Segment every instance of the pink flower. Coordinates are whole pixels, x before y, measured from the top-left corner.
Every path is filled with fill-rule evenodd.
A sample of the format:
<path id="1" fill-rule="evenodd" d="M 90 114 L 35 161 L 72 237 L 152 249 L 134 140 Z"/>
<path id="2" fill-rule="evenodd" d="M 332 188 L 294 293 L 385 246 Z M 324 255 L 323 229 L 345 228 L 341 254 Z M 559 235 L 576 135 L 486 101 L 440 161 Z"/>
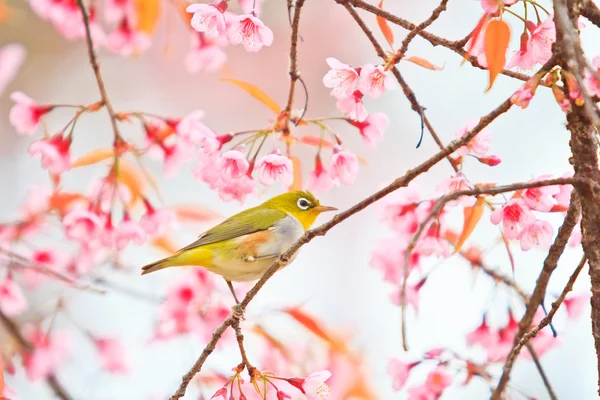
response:
<path id="1" fill-rule="evenodd" d="M 12 279 L 9 277 L 0 283 L 0 310 L 9 317 L 17 316 L 26 310 L 28 306 L 27 301 L 19 285 Z"/>
<path id="2" fill-rule="evenodd" d="M 319 155 L 316 156 L 315 168 L 309 175 L 306 186 L 308 190 L 315 191 L 327 191 L 331 189 L 334 183 L 330 175 L 327 170 L 323 167 L 321 159 Z"/>
<path id="3" fill-rule="evenodd" d="M 55 249 L 48 248 L 46 249 L 38 249 L 32 253 L 31 258 L 34 264 L 24 271 L 23 276 L 25 282 L 29 288 L 34 289 L 39 285 L 41 278 L 48 274 L 43 272 L 43 268 L 52 271 L 62 271 L 65 267 L 67 260 L 64 255 Z"/>
<path id="4" fill-rule="evenodd" d="M 163 170 L 165 177 L 174 177 L 182 166 L 184 164 L 193 158 L 193 148 L 183 141 L 179 141 L 171 145 L 163 145 Z"/>
<path id="5" fill-rule="evenodd" d="M 389 72 L 385 71 L 382 65 L 375 66 L 372 64 L 366 64 L 361 68 L 360 75 L 360 80 L 358 84 L 358 88 L 362 93 L 367 95 L 373 99 L 380 97 L 384 91 L 394 89 L 394 81 Z"/>
<path id="6" fill-rule="evenodd" d="M 336 107 L 345 114 L 349 118 L 361 122 L 365 120 L 368 115 L 366 110 L 362 101 L 363 93 L 357 90 L 352 94 L 348 97 L 338 99 L 336 103 Z"/>
<path id="7" fill-rule="evenodd" d="M 582 313 L 590 304 L 590 295 L 587 293 L 583 294 L 569 296 L 564 300 L 564 304 L 569 318 L 572 319 L 577 319 Z"/>
<path id="8" fill-rule="evenodd" d="M 552 242 L 553 234 L 553 229 L 551 224 L 546 221 L 537 220 L 524 228 L 518 236 L 520 240 L 522 250 L 525 251 L 529 250 L 536 245 L 540 245 L 544 248 L 549 248 Z"/>
<path id="9" fill-rule="evenodd" d="M 331 95 L 339 99 L 343 99 L 349 97 L 355 91 L 356 85 L 359 75 L 356 69 L 347 64 L 342 63 L 333 57 L 330 57 L 325 60 L 331 69 L 326 74 L 323 78 L 323 84 L 328 88 L 332 88 Z"/>
<path id="10" fill-rule="evenodd" d="M 103 3 L 104 19 L 109 23 L 114 23 L 118 22 L 127 17 L 135 17 L 135 10 L 134 5 L 132 0 L 108 0 Z"/>
<path id="11" fill-rule="evenodd" d="M 484 317 L 482 324 L 472 332 L 468 333 L 466 337 L 466 341 L 469 346 L 472 346 L 476 344 L 480 344 L 484 349 L 494 346 L 498 340 L 498 332 L 494 329 L 495 330 L 490 329 L 486 322 Z"/>
<path id="12" fill-rule="evenodd" d="M 149 36 L 143 32 L 132 29 L 127 18 L 124 18 L 117 29 L 110 33 L 106 40 L 106 47 L 113 52 L 123 56 L 138 55 L 148 50 L 151 45 L 151 41 Z"/>
<path id="13" fill-rule="evenodd" d="M 9 118 L 10 122 L 19 134 L 32 134 L 36 129 L 40 121 L 41 117 L 52 110 L 53 106 L 45 106 L 36 104 L 33 100 L 21 92 L 14 92 L 9 96 L 15 103 L 9 113 Z"/>
<path id="14" fill-rule="evenodd" d="M 146 234 L 151 236 L 155 235 L 159 235 L 165 232 L 166 229 L 171 225 L 175 218 L 174 214 L 170 211 L 165 209 L 154 209 L 146 200 L 147 206 L 147 211 L 140 220 L 140 227 L 144 230 Z"/>
<path id="15" fill-rule="evenodd" d="M 508 201 L 504 206 L 493 211 L 491 215 L 491 222 L 496 225 L 502 222 L 502 229 L 507 239 L 514 239 L 518 237 L 520 229 L 529 225 L 535 221 L 535 216 L 527 205 L 524 200 L 516 198 Z"/>
<path id="16" fill-rule="evenodd" d="M 452 382 L 452 377 L 447 373 L 440 367 L 438 367 L 431 372 L 430 372 L 426 380 L 425 385 L 429 390 L 431 392 L 437 395 L 441 394 Z"/>
<path id="17" fill-rule="evenodd" d="M 535 62 L 542 64 L 549 60 L 552 54 L 552 46 L 556 39 L 556 31 L 552 13 L 542 23 L 534 27 L 530 27 L 531 35 L 529 40 L 530 44 L 530 51 Z"/>
<path id="18" fill-rule="evenodd" d="M 243 152 L 239 150 L 231 150 L 224 152 L 221 156 L 220 161 L 220 165 L 222 176 L 224 180 L 231 180 L 238 179 L 245 175 L 249 168 L 249 163 L 245 156 Z"/>
<path id="19" fill-rule="evenodd" d="M 383 272 L 384 278 L 385 281 L 393 284 L 398 284 L 404 272 L 405 254 L 405 250 L 408 243 L 403 242 L 397 238 L 383 240 L 373 253 L 370 262 L 370 266 L 376 270 Z M 420 256 L 416 251 L 411 254 L 410 261 L 409 272 L 418 265 Z"/>
<path id="20" fill-rule="evenodd" d="M 264 46 L 270 46 L 273 42 L 273 33 L 269 28 L 265 26 L 261 20 L 251 14 L 244 14 L 232 18 L 231 23 L 228 29 L 228 38 L 233 45 L 242 44 L 247 52 L 257 52 Z"/>
<path id="21" fill-rule="evenodd" d="M 305 394 L 308 400 L 322 400 L 328 398 L 330 391 L 329 386 L 325 382 L 331 377 L 332 373 L 326 370 L 314 372 L 304 378 L 291 378 L 287 380 L 291 385 L 299 389 L 304 394 Z"/>
<path id="22" fill-rule="evenodd" d="M 534 93 L 531 89 L 526 83 L 519 88 L 511 97 L 511 102 L 516 105 L 524 109 L 528 106 L 530 102 L 534 95 Z"/>
<path id="23" fill-rule="evenodd" d="M 375 148 L 378 143 L 382 140 L 384 131 L 389 127 L 389 119 L 385 113 L 375 113 L 367 116 L 365 120 L 361 122 L 357 121 L 349 121 L 349 123 L 357 127 L 362 138 L 366 145 L 370 148 Z"/>
<path id="24" fill-rule="evenodd" d="M 415 285 L 407 285 L 405 295 L 405 303 L 407 307 L 413 306 L 416 315 L 419 313 L 419 291 L 424 284 L 426 279 L 422 279 L 420 282 Z M 402 307 L 401 288 L 397 288 L 390 294 L 390 299 L 391 303 L 397 306 Z"/>
<path id="25" fill-rule="evenodd" d="M 539 187 L 524 189 L 522 192 L 522 196 L 525 202 L 531 209 L 544 212 L 550 211 L 556 203 L 553 196 L 560 192 L 560 187 L 552 185 L 554 186 Z M 535 182 L 545 180 L 550 178 L 550 175 L 544 175 L 532 181 Z"/>
<path id="26" fill-rule="evenodd" d="M 196 31 L 205 33 L 210 38 L 216 37 L 226 32 L 226 26 L 223 7 L 227 8 L 227 4 L 225 1 L 217 5 L 209 4 L 191 4 L 185 9 L 189 13 L 193 13 L 193 16 L 191 20 L 191 25 Z"/>
<path id="27" fill-rule="evenodd" d="M 126 214 L 125 218 L 117 225 L 113 236 L 114 244 L 117 250 L 122 250 L 131 242 L 137 245 L 141 245 L 145 242 L 146 238 L 146 233 L 139 224 L 134 221 Z"/>
<path id="28" fill-rule="evenodd" d="M 448 195 L 457 192 L 463 191 L 467 191 L 473 189 L 473 186 L 466 180 L 465 175 L 459 172 L 442 182 L 436 186 L 436 190 L 440 193 L 444 195 Z M 477 199 L 473 196 L 462 196 L 457 199 L 464 206 L 473 206 Z M 446 204 L 449 206 L 457 205 L 457 201 L 451 201 Z"/>
<path id="29" fill-rule="evenodd" d="M 225 62 L 227 58 L 226 53 L 219 46 L 209 42 L 206 40 L 197 39 L 203 35 L 199 33 L 193 36 L 194 43 L 192 44 L 192 48 L 185 57 L 184 62 L 186 68 L 189 72 L 194 73 L 204 70 L 211 72 L 219 70 Z"/>
<path id="30" fill-rule="evenodd" d="M 429 256 L 433 255 L 444 258 L 450 256 L 450 247 L 448 241 L 446 240 L 437 233 L 428 235 L 420 239 L 414 249 L 415 252 L 417 252 L 423 256 Z"/>
<path id="31" fill-rule="evenodd" d="M 587 90 L 590 95 L 600 97 L 600 83 L 590 71 L 586 70 L 585 75 L 584 82 Z M 595 72 L 600 72 L 600 56 L 596 56 L 592 61 L 593 65 L 596 70 Z"/>
<path id="32" fill-rule="evenodd" d="M 498 12 L 501 6 L 506 5 L 504 6 L 508 6 L 516 3 L 519 0 L 481 0 L 481 5 L 485 12 L 489 14 L 494 14 Z"/>
<path id="33" fill-rule="evenodd" d="M 40 328 L 36 328 L 29 327 L 24 334 L 33 347 L 32 351 L 25 354 L 23 358 L 23 363 L 27 373 L 27 377 L 32 381 L 44 379 L 53 374 L 67 358 L 70 352 L 70 338 L 63 332 L 53 330 L 52 335 L 44 333 Z"/>
<path id="34" fill-rule="evenodd" d="M 219 196 L 223 201 L 227 201 L 236 200 L 243 203 L 247 195 L 248 195 L 254 192 L 255 185 L 254 180 L 246 175 L 244 175 L 237 179 L 225 182 L 218 188 Z"/>
<path id="35" fill-rule="evenodd" d="M 41 156 L 42 167 L 49 170 L 53 174 L 60 174 L 70 169 L 71 165 L 71 156 L 69 151 L 71 143 L 69 138 L 65 139 L 60 133 L 51 137 L 33 142 L 29 147 L 28 152 L 32 157 Z"/>
<path id="36" fill-rule="evenodd" d="M 12 44 L 8 44 L 0 48 L 0 96 L 6 88 L 15 78 L 26 56 L 26 52 L 25 47 L 20 44 L 14 43 Z"/>
<path id="37" fill-rule="evenodd" d="M 430 391 L 426 384 L 422 384 L 417 386 L 411 387 L 408 390 L 408 399 L 413 400 L 436 400 L 440 397 Z"/>
<path id="38" fill-rule="evenodd" d="M 176 131 L 177 136 L 184 141 L 190 144 L 197 144 L 206 149 L 206 152 L 211 154 L 219 150 L 220 144 L 214 132 L 205 125 L 201 120 L 204 116 L 204 112 L 200 110 L 194 110 L 183 118 L 178 120 L 167 120 L 167 124 L 173 127 Z"/>
<path id="39" fill-rule="evenodd" d="M 128 372 L 129 368 L 125 355 L 126 351 L 122 343 L 117 338 L 99 338 L 94 340 L 96 347 L 101 359 L 102 368 L 109 372 L 116 374 L 124 374 Z"/>
<path id="40" fill-rule="evenodd" d="M 393 381 L 393 390 L 397 391 L 401 390 L 404 386 L 409 377 L 410 371 L 413 365 L 405 363 L 400 360 L 395 358 L 391 358 L 389 362 L 387 372 L 392 377 Z"/>
<path id="41" fill-rule="evenodd" d="M 216 391 L 213 395 L 209 400 L 227 400 L 228 391 L 226 387 L 222 387 L 224 388 L 220 388 L 217 392 Z"/>
<path id="42" fill-rule="evenodd" d="M 468 142 L 467 145 L 461 147 L 456 150 L 456 153 L 461 156 L 471 154 L 478 157 L 485 157 L 490 149 L 490 142 L 492 138 L 491 132 L 484 128 L 482 131 Z M 478 124 L 480 120 L 478 119 L 472 119 L 465 126 L 458 129 L 456 133 L 456 138 L 459 139 L 475 128 Z"/>
<path id="43" fill-rule="evenodd" d="M 79 241 L 89 241 L 92 239 L 96 238 L 102 229 L 102 222 L 99 215 L 87 209 L 79 208 L 75 208 L 66 214 L 63 219 L 63 224 L 65 228 L 65 234 L 69 239 Z"/>
<path id="44" fill-rule="evenodd" d="M 266 186 L 271 186 L 276 180 L 280 180 L 283 186 L 287 188 L 293 183 L 293 165 L 291 159 L 283 155 L 282 155 L 277 151 L 266 155 L 259 159 L 256 164 L 256 170 L 259 175 L 259 179 L 262 184 Z"/>
<path id="45" fill-rule="evenodd" d="M 354 182 L 358 173 L 359 167 L 357 158 L 355 154 L 347 151 L 336 148 L 335 149 L 330 161 L 330 175 L 332 179 L 337 179 L 344 184 L 349 185 Z"/>

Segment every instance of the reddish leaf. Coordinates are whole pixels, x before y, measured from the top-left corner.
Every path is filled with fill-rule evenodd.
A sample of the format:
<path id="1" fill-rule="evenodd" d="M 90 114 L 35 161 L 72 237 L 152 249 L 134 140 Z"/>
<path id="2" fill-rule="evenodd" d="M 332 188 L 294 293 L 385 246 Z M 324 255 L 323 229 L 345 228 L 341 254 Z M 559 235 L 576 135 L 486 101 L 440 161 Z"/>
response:
<path id="1" fill-rule="evenodd" d="M 328 149 L 332 148 L 336 145 L 334 143 L 320 137 L 312 135 L 305 135 L 301 137 L 300 136 L 299 141 L 302 143 L 313 146 L 317 147 L 321 146 L 320 147 Z"/>
<path id="2" fill-rule="evenodd" d="M 120 184 L 127 186 L 132 196 L 129 205 L 130 206 L 134 204 L 141 199 L 144 188 L 143 176 L 140 172 L 132 163 L 125 159 L 119 159 L 117 168 L 113 165 L 111 172 L 113 179 L 115 178 L 115 170 L 116 172 L 116 181 Z"/>
<path id="3" fill-rule="evenodd" d="M 468 59 L 470 58 L 472 50 L 477 42 L 479 36 L 484 28 L 486 23 L 489 19 L 489 13 L 483 13 L 485 14 L 481 17 L 476 26 L 471 33 L 471 37 L 467 51 L 461 65 Z"/>
<path id="4" fill-rule="evenodd" d="M 489 86 L 487 90 L 488 92 L 490 90 L 498 74 L 503 70 L 506 63 L 506 54 L 510 40 L 510 29 L 507 23 L 502 20 L 496 20 L 491 21 L 488 23 L 484 37 L 484 49 L 488 66 L 489 76 Z"/>
<path id="5" fill-rule="evenodd" d="M 293 168 L 293 174 L 294 178 L 291 186 L 289 187 L 289 191 L 294 191 L 303 189 L 302 188 L 302 167 L 301 160 L 296 157 L 296 156 L 291 155 L 288 157 L 292 160 Z"/>
<path id="6" fill-rule="evenodd" d="M 384 18 L 380 16 L 376 17 L 378 25 L 386 40 L 393 48 L 394 38 L 393 32 L 391 29 L 388 24 L 388 21 Z M 382 8 L 383 4 L 383 0 L 381 0 L 378 5 L 379 8 Z"/>
<path id="7" fill-rule="evenodd" d="M 89 202 L 88 198 L 78 193 L 66 192 L 54 192 L 50 198 L 49 203 L 49 209 L 57 211 L 60 215 L 64 215 L 71 204 L 77 201 L 80 201 L 85 203 Z"/>
<path id="8" fill-rule="evenodd" d="M 328 343 L 334 349 L 339 351 L 346 352 L 346 347 L 343 342 L 330 334 L 326 329 L 321 326 L 321 324 L 312 317 L 296 307 L 284 308 L 283 311 L 288 314 L 308 330 Z"/>
<path id="9" fill-rule="evenodd" d="M 81 157 L 75 160 L 72 165 L 72 168 L 75 168 L 94 164 L 108 159 L 114 156 L 114 149 L 94 149 L 89 152 Z"/>
<path id="10" fill-rule="evenodd" d="M 4 391 L 5 387 L 4 374 L 4 368 L 2 358 L 0 355 L 0 398 L 2 398 Z"/>
<path id="11" fill-rule="evenodd" d="M 228 78 L 222 78 L 221 81 L 233 83 L 242 89 L 262 103 L 272 110 L 277 116 L 281 111 L 279 105 L 268 95 L 264 91 L 258 87 L 250 83 L 234 79 Z"/>
<path id="12" fill-rule="evenodd" d="M 145 33 L 149 35 L 154 31 L 157 25 L 161 11 L 161 0 L 134 0 L 134 4 L 136 12 L 137 22 L 137 30 Z"/>
<path id="13" fill-rule="evenodd" d="M 502 239 L 505 245 L 511 266 L 511 268 L 514 275 L 515 267 L 515 263 L 511 248 L 510 247 L 510 241 L 506 237 L 502 231 L 501 233 Z"/>
<path id="14" fill-rule="evenodd" d="M 150 240 L 150 244 L 159 250 L 164 252 L 169 255 L 176 253 L 181 247 L 176 244 L 169 238 L 165 236 L 159 236 Z"/>
<path id="15" fill-rule="evenodd" d="M 461 233 L 457 240 L 455 245 L 454 254 L 458 253 L 477 225 L 482 217 L 485 206 L 485 200 L 482 198 L 478 198 L 475 204 L 471 207 L 464 207 L 464 217 L 463 228 Z"/>
<path id="16" fill-rule="evenodd" d="M 206 208 L 200 206 L 194 205 L 178 205 L 180 206 L 171 207 L 175 214 L 178 220 L 182 220 L 200 223 L 208 222 L 222 217 L 215 212 Z"/>
<path id="17" fill-rule="evenodd" d="M 290 353 L 283 343 L 275 338 L 270 334 L 260 325 L 255 325 L 252 329 L 255 333 L 263 338 L 268 342 L 284 356 L 288 361 L 293 360 Z"/>
<path id="18" fill-rule="evenodd" d="M 415 56 L 405 58 L 405 60 L 411 62 L 420 66 L 424 68 L 436 71 L 442 70 L 443 68 L 444 67 L 439 67 L 431 63 L 427 60 L 423 58 Z"/>

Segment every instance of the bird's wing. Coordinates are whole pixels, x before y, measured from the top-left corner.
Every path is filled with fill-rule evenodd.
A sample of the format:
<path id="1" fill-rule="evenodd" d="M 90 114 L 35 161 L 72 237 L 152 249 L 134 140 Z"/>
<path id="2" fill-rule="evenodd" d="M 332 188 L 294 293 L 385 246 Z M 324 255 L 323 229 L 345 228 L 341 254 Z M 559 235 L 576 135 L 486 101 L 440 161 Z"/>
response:
<path id="1" fill-rule="evenodd" d="M 287 216 L 284 212 L 274 209 L 262 209 L 252 208 L 241 212 L 233 216 L 199 236 L 198 240 L 179 250 L 179 252 L 205 245 L 219 242 L 235 238 L 260 231 L 266 230 Z"/>

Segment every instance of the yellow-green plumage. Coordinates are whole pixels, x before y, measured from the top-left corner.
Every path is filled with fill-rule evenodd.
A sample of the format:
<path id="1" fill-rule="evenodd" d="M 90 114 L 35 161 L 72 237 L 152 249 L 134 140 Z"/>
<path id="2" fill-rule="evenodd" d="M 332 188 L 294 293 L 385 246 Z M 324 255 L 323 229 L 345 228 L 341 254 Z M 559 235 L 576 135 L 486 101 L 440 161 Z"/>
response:
<path id="1" fill-rule="evenodd" d="M 314 222 L 320 213 L 334 208 L 321 206 L 319 202 L 311 193 L 304 191 L 293 191 L 276 196 L 260 205 L 241 212 L 233 216 L 199 236 L 198 240 L 183 248 L 174 255 L 142 267 L 142 275 L 173 266 L 202 266 L 222 276 L 229 281 L 245 281 L 258 279 L 277 257 L 288 249 Z"/>

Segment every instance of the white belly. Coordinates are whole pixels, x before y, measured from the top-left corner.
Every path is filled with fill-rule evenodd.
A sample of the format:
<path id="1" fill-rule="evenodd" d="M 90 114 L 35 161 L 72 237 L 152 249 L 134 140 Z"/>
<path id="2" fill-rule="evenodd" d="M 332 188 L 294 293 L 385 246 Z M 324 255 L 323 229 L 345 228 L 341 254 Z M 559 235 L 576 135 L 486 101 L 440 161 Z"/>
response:
<path id="1" fill-rule="evenodd" d="M 220 274 L 227 280 L 232 281 L 250 281 L 259 279 L 271 267 L 278 257 L 286 251 L 303 235 L 305 231 L 302 225 L 295 217 L 289 215 L 269 229 L 275 234 L 276 239 L 260 245 L 257 249 L 255 260 L 239 259 L 225 263 L 215 262 L 213 272 Z M 298 251 L 290 258 L 290 263 L 297 257 Z M 242 236 L 239 240 L 243 240 Z"/>

